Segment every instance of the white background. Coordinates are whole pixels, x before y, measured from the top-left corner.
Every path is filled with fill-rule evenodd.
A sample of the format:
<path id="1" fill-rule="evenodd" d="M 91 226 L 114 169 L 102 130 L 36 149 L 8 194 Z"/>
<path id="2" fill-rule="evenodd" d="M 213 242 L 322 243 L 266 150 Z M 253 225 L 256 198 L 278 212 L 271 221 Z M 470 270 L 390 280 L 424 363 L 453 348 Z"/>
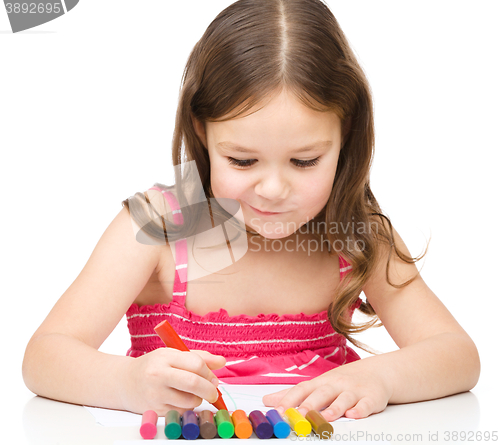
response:
<path id="1" fill-rule="evenodd" d="M 0 129 L 2 210 L 1 227 L 2 238 L 1 260 L 3 316 L 1 328 L 3 368 L 9 370 L 2 383 L 18 392 L 10 407 L 13 425 L 20 421 L 17 414 L 32 395 L 23 385 L 21 374 L 22 357 L 29 338 L 82 269 L 103 232 L 120 209 L 122 200 L 157 183 L 172 184 L 171 144 L 181 76 L 190 51 L 217 14 L 233 2 L 217 0 L 188 0 L 178 1 L 82 0 L 72 11 L 57 20 L 13 35 L 4 8 L 0 5 Z M 498 394 L 498 386 L 492 387 L 497 352 L 499 293 L 496 280 L 499 266 L 498 213 L 499 110 L 500 90 L 498 7 L 497 1 L 331 1 L 326 2 L 337 18 L 371 84 L 375 108 L 376 152 L 371 178 L 372 191 L 415 257 L 422 253 L 429 236 L 433 236 L 421 275 L 475 341 L 482 359 L 482 376 L 474 394 Z M 100 350 L 124 355 L 130 341 L 124 319 Z M 383 353 L 397 348 L 382 327 L 357 337 Z"/>

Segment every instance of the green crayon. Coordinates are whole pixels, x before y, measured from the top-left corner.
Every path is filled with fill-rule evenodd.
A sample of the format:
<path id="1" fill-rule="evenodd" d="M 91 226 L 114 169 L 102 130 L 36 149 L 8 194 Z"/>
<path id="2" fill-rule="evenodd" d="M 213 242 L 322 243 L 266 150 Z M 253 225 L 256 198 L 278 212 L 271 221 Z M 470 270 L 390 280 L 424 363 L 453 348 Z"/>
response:
<path id="1" fill-rule="evenodd" d="M 168 439 L 178 439 L 181 435 L 182 430 L 181 425 L 181 417 L 178 411 L 174 410 L 169 410 L 165 417 L 165 428 L 164 430 L 165 434 Z"/>
<path id="2" fill-rule="evenodd" d="M 231 438 L 234 434 L 234 426 L 232 422 L 231 418 L 227 410 L 219 409 L 215 415 L 215 421 L 217 428 L 218 435 L 223 439 L 227 438 Z"/>

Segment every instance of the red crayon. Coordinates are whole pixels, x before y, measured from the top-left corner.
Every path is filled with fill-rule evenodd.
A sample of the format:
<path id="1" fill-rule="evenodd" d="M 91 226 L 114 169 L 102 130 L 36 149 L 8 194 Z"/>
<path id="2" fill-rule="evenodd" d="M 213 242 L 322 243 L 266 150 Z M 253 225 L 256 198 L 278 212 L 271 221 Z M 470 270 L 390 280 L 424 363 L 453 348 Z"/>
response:
<path id="1" fill-rule="evenodd" d="M 148 410 L 143 413 L 141 425 L 140 429 L 140 433 L 143 439 L 154 439 L 157 433 L 157 424 L 158 416 L 156 412 L 152 410 Z"/>
<path id="2" fill-rule="evenodd" d="M 164 320 L 157 325 L 154 329 L 158 335 L 162 340 L 168 348 L 169 347 L 183 351 L 190 351 L 175 331 L 168 321 Z M 228 410 L 222 398 L 222 394 L 218 388 L 217 389 L 219 396 L 218 398 L 212 405 L 218 409 L 223 409 Z"/>

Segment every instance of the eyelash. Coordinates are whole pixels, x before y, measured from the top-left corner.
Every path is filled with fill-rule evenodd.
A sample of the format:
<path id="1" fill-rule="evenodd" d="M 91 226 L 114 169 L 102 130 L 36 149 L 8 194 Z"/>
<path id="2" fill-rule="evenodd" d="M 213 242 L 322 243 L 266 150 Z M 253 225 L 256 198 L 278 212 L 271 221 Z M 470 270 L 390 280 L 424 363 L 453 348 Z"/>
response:
<path id="1" fill-rule="evenodd" d="M 297 167 L 302 168 L 312 167 L 318 164 L 319 162 L 319 157 L 316 158 L 311 160 L 306 161 L 294 160 Z M 229 157 L 228 156 L 228 160 L 231 165 L 236 165 L 236 166 L 244 168 L 249 167 L 253 165 L 253 162 L 251 165 L 250 162 L 254 160 L 239 160 Z"/>

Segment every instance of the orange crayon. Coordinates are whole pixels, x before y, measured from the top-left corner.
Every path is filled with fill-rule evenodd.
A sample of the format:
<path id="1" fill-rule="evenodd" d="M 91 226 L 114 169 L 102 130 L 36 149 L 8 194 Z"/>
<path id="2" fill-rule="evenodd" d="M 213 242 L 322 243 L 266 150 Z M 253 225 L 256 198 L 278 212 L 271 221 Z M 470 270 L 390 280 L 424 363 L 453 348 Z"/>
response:
<path id="1" fill-rule="evenodd" d="M 232 413 L 231 417 L 234 425 L 234 431 L 237 437 L 241 439 L 245 439 L 249 438 L 252 434 L 253 430 L 252 425 L 244 411 L 239 409 Z"/>

